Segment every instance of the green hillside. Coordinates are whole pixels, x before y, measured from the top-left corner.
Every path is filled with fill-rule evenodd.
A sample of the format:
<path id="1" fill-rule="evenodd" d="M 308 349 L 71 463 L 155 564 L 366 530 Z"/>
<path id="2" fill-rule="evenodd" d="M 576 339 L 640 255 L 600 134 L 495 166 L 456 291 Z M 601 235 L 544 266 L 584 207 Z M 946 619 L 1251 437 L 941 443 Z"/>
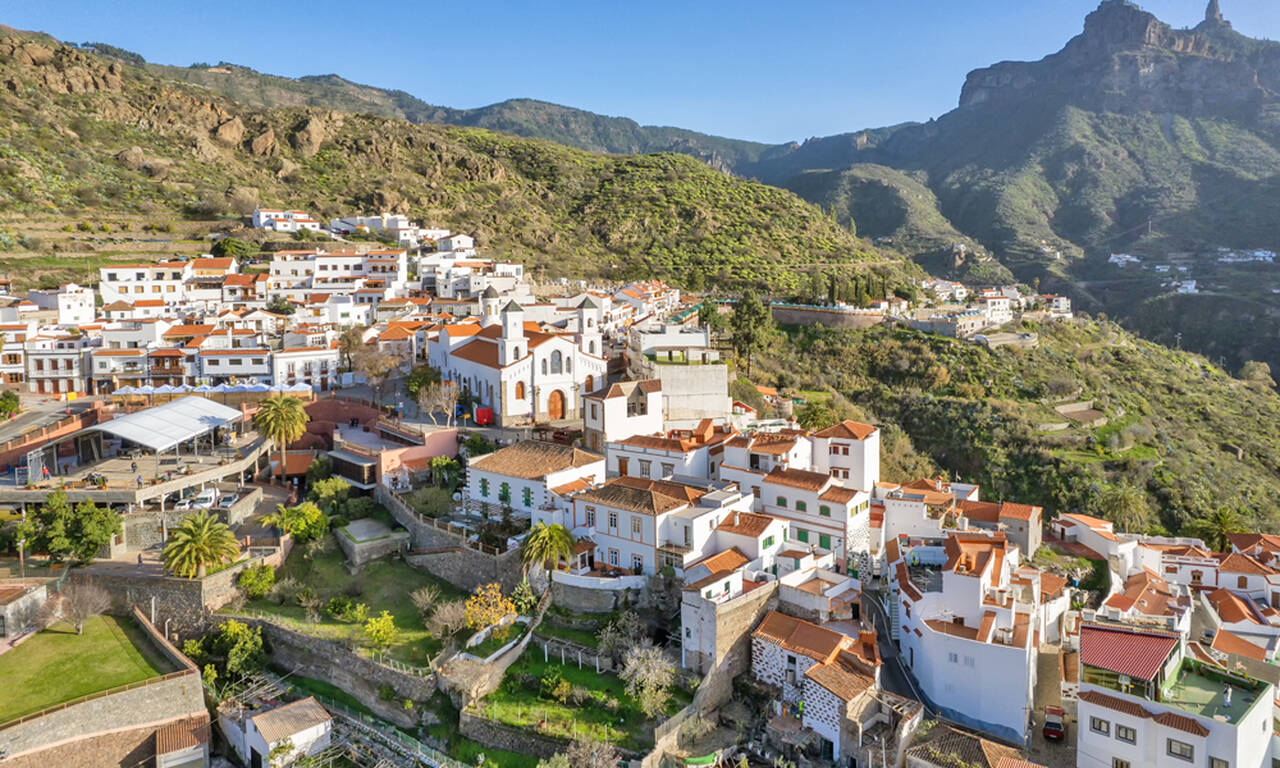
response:
<path id="1" fill-rule="evenodd" d="M 265 109 L 247 107 L 201 88 L 158 77 L 133 64 L 46 42 L 10 36 L 0 39 L 0 77 L 9 87 L 0 100 L 0 197 L 7 213 L 50 214 L 181 212 L 194 218 L 245 214 L 258 204 L 299 207 L 325 218 L 341 212 L 389 210 L 476 235 L 479 244 L 493 254 L 522 260 L 539 275 L 599 277 L 660 276 L 697 288 L 752 285 L 784 295 L 814 270 L 872 269 L 897 278 L 915 268 L 895 255 L 878 252 L 815 207 L 778 188 L 731 178 L 683 155 L 608 156 L 476 129 L 457 128 L 304 107 Z"/>
<path id="2" fill-rule="evenodd" d="M 985 346 L 912 331 L 882 327 L 863 331 L 795 330 L 778 337 L 756 367 L 755 380 L 802 390 L 837 391 L 892 433 L 903 432 L 917 451 L 958 478 L 980 482 L 985 498 L 1021 500 L 1041 504 L 1051 511 L 1084 511 L 1106 515 L 1100 499 L 1107 487 L 1125 483 L 1148 490 L 1152 501 L 1150 529 L 1176 531 L 1191 520 L 1223 506 L 1243 511 L 1250 524 L 1267 531 L 1280 529 L 1280 398 L 1273 389 L 1233 379 L 1198 355 L 1172 350 L 1137 338 L 1113 324 L 1079 320 L 1024 328 L 1039 335 L 1040 346 L 1032 350 L 988 350 Z M 1088 401 L 1110 421 L 1097 429 L 1082 426 L 1054 411 L 1053 405 Z"/>
<path id="3" fill-rule="evenodd" d="M 858 164 L 841 171 L 809 171 L 792 178 L 786 185 L 789 190 L 831 212 L 842 222 L 853 222 L 862 237 L 888 240 L 895 249 L 909 254 L 930 273 L 981 284 L 1010 282 L 1014 277 L 978 242 L 960 232 L 941 214 L 936 196 L 918 176 L 875 164 Z M 956 246 L 964 246 L 964 253 L 957 252 Z"/>

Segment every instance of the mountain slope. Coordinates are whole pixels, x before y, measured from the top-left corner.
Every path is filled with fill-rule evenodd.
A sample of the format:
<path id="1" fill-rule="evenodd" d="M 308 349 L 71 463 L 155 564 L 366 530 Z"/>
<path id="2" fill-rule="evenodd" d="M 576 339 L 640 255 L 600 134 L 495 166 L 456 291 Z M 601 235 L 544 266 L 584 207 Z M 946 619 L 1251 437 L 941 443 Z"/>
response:
<path id="1" fill-rule="evenodd" d="M 982 484 L 983 498 L 1016 500 L 1044 505 L 1047 512 L 1083 511 L 1106 516 L 1099 503 L 1102 488 L 1122 481 L 1147 490 L 1153 500 L 1151 522 L 1172 532 L 1222 506 L 1243 511 L 1254 530 L 1275 531 L 1280 522 L 1274 510 L 1280 501 L 1280 398 L 1274 390 L 1233 379 L 1204 358 L 1144 341 L 1110 323 L 1078 320 L 1023 327 L 1039 334 L 1039 347 L 1032 350 L 997 349 L 900 328 L 881 327 L 858 331 L 798 328 L 775 340 L 754 374 L 758 383 L 790 386 L 800 390 L 836 390 L 891 432 L 904 431 L 915 448 L 953 476 Z M 1051 408 L 1054 404 L 1088 400 L 1111 421 L 1094 429 L 1076 424 L 1061 429 L 1054 425 L 1068 420 Z"/>
<path id="2" fill-rule="evenodd" d="M 813 206 L 780 189 L 729 177 L 683 155 L 607 156 L 475 129 L 455 128 L 309 108 L 258 109 L 246 107 L 209 91 L 154 76 L 135 66 L 66 47 L 11 36 L 0 40 L 0 197 L 12 212 L 87 209 L 102 211 L 183 210 L 193 214 L 243 213 L 258 202 L 307 208 L 322 216 L 355 210 L 393 210 L 474 234 L 483 247 L 556 276 L 623 277 L 655 274 L 695 287 L 749 285 L 784 294 L 811 270 L 874 269 L 897 277 L 914 268 L 899 257 L 876 251 Z"/>

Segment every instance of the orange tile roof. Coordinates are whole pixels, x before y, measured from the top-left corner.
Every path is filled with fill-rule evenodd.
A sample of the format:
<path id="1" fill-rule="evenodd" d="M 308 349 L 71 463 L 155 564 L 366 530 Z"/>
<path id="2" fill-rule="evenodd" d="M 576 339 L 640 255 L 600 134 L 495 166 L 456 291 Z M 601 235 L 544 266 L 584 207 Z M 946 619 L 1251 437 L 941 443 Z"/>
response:
<path id="1" fill-rule="evenodd" d="M 814 437 L 844 439 L 865 440 L 877 431 L 877 427 L 851 420 L 844 421 L 815 433 Z"/>
<path id="2" fill-rule="evenodd" d="M 1209 735 L 1209 730 L 1191 717 L 1167 712 L 1154 715 L 1136 702 L 1095 691 L 1089 690 L 1078 694 L 1081 700 L 1141 719 L 1150 719 L 1160 724 L 1202 737 Z"/>
<path id="3" fill-rule="evenodd" d="M 846 702 L 852 701 L 875 686 L 875 682 L 873 678 L 849 670 L 838 664 L 820 664 L 812 666 L 805 672 L 805 676 Z"/>
<path id="4" fill-rule="evenodd" d="M 1223 628 L 1219 628 L 1213 639 L 1211 647 L 1219 652 L 1238 655 L 1258 661 L 1266 661 L 1266 651 L 1252 642 Z"/>
<path id="5" fill-rule="evenodd" d="M 812 623 L 774 611 L 770 611 L 753 633 L 753 637 L 758 637 L 792 651 L 820 661 L 830 660 L 840 649 L 852 647 L 852 639 L 840 633 Z"/>
<path id="6" fill-rule="evenodd" d="M 820 491 L 831 481 L 831 477 L 827 474 L 796 469 L 776 467 L 765 476 L 765 481 L 776 484 L 815 492 Z"/>
<path id="7" fill-rule="evenodd" d="M 715 529 L 723 532 L 757 538 L 764 533 L 775 520 L 773 517 L 749 512 L 736 512 L 729 515 Z"/>
<path id="8" fill-rule="evenodd" d="M 858 491 L 837 485 L 832 485 L 818 497 L 822 500 L 829 501 L 840 504 L 847 504 L 855 499 Z"/>
<path id="9" fill-rule="evenodd" d="M 1219 572 L 1259 575 L 1272 575 L 1279 572 L 1263 564 L 1253 557 L 1249 555 L 1237 553 L 1214 554 L 1219 561 Z"/>
<path id="10" fill-rule="evenodd" d="M 198 746 L 209 741 L 210 733 L 209 717 L 205 712 L 193 717 L 174 722 L 157 729 L 155 733 L 155 750 L 157 757 Z"/>
<path id="11" fill-rule="evenodd" d="M 551 442 L 525 440 L 491 453 L 468 461 L 468 468 L 524 479 L 537 479 L 557 471 L 570 468 L 580 468 L 596 462 L 602 462 L 605 457 L 573 447 Z"/>
<path id="12" fill-rule="evenodd" d="M 1263 623 L 1252 603 L 1227 589 L 1223 588 L 1218 588 L 1206 596 L 1222 620 L 1227 623 L 1236 623 L 1247 622 L 1257 624 Z"/>

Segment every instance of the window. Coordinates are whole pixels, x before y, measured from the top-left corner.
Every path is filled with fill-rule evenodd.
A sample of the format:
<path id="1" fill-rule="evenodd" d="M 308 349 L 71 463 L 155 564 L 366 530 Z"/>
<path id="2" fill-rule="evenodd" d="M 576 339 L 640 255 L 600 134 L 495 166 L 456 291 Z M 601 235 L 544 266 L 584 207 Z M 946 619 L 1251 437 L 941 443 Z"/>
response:
<path id="1" fill-rule="evenodd" d="M 819 512 L 821 516 L 830 517 L 831 515 L 830 507 L 826 505 L 820 505 Z"/>
<path id="2" fill-rule="evenodd" d="M 1227 760 L 1215 757 L 1209 757 L 1209 768 L 1229 768 L 1229 763 Z"/>
<path id="3" fill-rule="evenodd" d="M 642 527 L 641 520 L 638 516 L 633 516 L 631 519 L 631 531 L 633 536 L 640 536 Z"/>
<path id="4" fill-rule="evenodd" d="M 598 419 L 598 404 L 594 402 L 590 404 L 590 416 L 593 420 Z M 523 387 L 523 381 L 518 384 L 517 392 L 519 393 Z"/>
<path id="5" fill-rule="evenodd" d="M 797 531 L 797 539 L 801 542 L 808 543 L 809 539 L 809 531 L 801 529 Z"/>
<path id="6" fill-rule="evenodd" d="M 767 549 L 774 545 L 775 539 L 773 536 L 766 536 L 762 543 L 762 548 Z"/>
<path id="7" fill-rule="evenodd" d="M 638 462 L 640 475 L 642 477 L 650 477 L 651 471 L 651 462 L 647 460 L 641 460 Z"/>
<path id="8" fill-rule="evenodd" d="M 1136 730 L 1130 727 L 1119 724 L 1116 724 L 1115 735 L 1118 740 L 1131 744 L 1136 744 Z"/>
<path id="9" fill-rule="evenodd" d="M 489 482 L 487 478 L 481 478 L 480 483 L 480 489 L 482 497 L 488 497 L 489 493 Z"/>
<path id="10" fill-rule="evenodd" d="M 522 495 L 522 502 L 525 507 L 532 507 L 532 490 L 528 487 L 524 487 Z"/>
<path id="11" fill-rule="evenodd" d="M 1113 758 L 1112 763 L 1112 768 L 1132 768 L 1130 761 L 1125 760 L 1118 758 Z"/>
<path id="12" fill-rule="evenodd" d="M 509 504 L 511 498 L 510 485 L 506 482 L 502 482 L 499 491 L 499 500 L 505 504 Z"/>
<path id="13" fill-rule="evenodd" d="M 610 511 L 608 514 L 608 526 L 611 530 L 617 528 L 618 521 L 618 517 L 616 512 Z"/>
<path id="14" fill-rule="evenodd" d="M 798 500 L 795 505 L 796 511 L 803 512 L 807 511 L 807 504 L 803 501 Z"/>
<path id="15" fill-rule="evenodd" d="M 1091 717 L 1090 722 L 1090 729 L 1094 732 L 1105 735 L 1110 735 L 1110 722 L 1097 717 Z"/>
<path id="16" fill-rule="evenodd" d="M 590 527 L 594 528 L 596 521 L 596 516 L 594 508 L 588 507 L 585 512 L 585 524 Z"/>
<path id="17" fill-rule="evenodd" d="M 644 566 L 643 558 L 637 554 L 632 554 L 631 569 L 634 574 L 643 574 Z"/>
<path id="18" fill-rule="evenodd" d="M 1242 589 L 1246 589 L 1248 586 L 1248 580 L 1246 576 L 1242 575 L 1238 577 L 1238 588 Z"/>
<path id="19" fill-rule="evenodd" d="M 618 550 L 614 549 L 608 549 L 608 561 L 610 565 L 614 566 L 618 566 L 619 560 L 619 554 Z"/>
<path id="20" fill-rule="evenodd" d="M 819 535 L 819 546 L 824 549 L 831 550 L 831 540 L 829 535 Z"/>
<path id="21" fill-rule="evenodd" d="M 777 506 L 783 507 L 787 507 L 786 498 L 782 496 L 777 496 Z"/>
<path id="22" fill-rule="evenodd" d="M 1171 738 L 1167 740 L 1167 751 L 1168 755 L 1190 762 L 1194 760 L 1194 749 L 1192 745 Z"/>
<path id="23" fill-rule="evenodd" d="M 958 654 L 954 652 L 948 652 L 948 659 L 949 663 L 955 664 L 959 662 Z"/>
<path id="24" fill-rule="evenodd" d="M 661 465 L 662 477 L 665 478 L 671 477 L 674 473 L 674 464 L 664 463 Z"/>
<path id="25" fill-rule="evenodd" d="M 550 360 L 550 372 L 553 374 L 562 374 L 563 362 L 562 354 L 558 351 L 553 351 Z"/>

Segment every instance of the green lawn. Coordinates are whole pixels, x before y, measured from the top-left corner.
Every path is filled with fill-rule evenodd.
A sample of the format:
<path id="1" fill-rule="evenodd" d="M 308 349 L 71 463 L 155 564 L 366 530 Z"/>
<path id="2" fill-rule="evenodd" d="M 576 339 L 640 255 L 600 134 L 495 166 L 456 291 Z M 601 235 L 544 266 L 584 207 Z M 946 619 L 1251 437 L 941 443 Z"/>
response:
<path id="1" fill-rule="evenodd" d="M 519 638 L 527 628 L 527 622 L 514 622 L 505 635 L 497 638 L 492 630 L 486 639 L 475 646 L 466 649 L 467 652 L 482 659 L 487 657 L 508 643 Z"/>
<path id="2" fill-rule="evenodd" d="M 459 723 L 458 712 L 445 696 L 438 695 L 432 706 L 442 722 L 428 726 L 426 730 L 430 738 L 437 742 L 436 747 L 443 746 L 449 756 L 468 765 L 481 765 L 478 756 L 484 755 L 483 768 L 536 768 L 539 762 L 537 756 L 497 749 L 490 749 L 458 733 Z"/>
<path id="3" fill-rule="evenodd" d="M 92 618 L 85 623 L 83 635 L 77 635 L 72 625 L 61 623 L 41 632 L 0 657 L 0 723 L 93 693 L 159 676 L 175 670 L 151 645 L 143 632 L 129 619 L 104 616 Z"/>
<path id="4" fill-rule="evenodd" d="M 644 751 L 652 747 L 652 731 L 635 701 L 625 693 L 623 682 L 613 673 L 597 674 L 593 666 L 585 665 L 581 670 L 573 663 L 561 665 L 556 659 L 544 663 L 541 648 L 530 647 L 508 671 L 501 686 L 476 705 L 480 713 L 509 725 L 532 728 L 546 734 L 572 740 L 582 738 L 611 743 L 626 749 Z M 562 704 L 541 694 L 539 682 L 551 670 L 557 670 L 573 686 L 586 689 L 591 699 L 581 704 Z M 691 696 L 677 688 L 672 688 L 673 696 L 667 707 L 667 715 L 673 715 L 689 702 Z M 606 703 L 609 699 L 618 701 L 616 711 L 611 712 Z"/>
<path id="5" fill-rule="evenodd" d="M 370 617 L 387 610 L 394 616 L 399 635 L 389 654 L 397 660 L 422 667 L 443 647 L 441 641 L 427 633 L 419 615 L 410 598 L 410 592 L 432 583 L 440 589 L 442 601 L 463 598 L 463 593 L 446 582 L 398 561 L 380 561 L 369 564 L 354 577 L 343 566 L 344 556 L 339 550 L 308 559 L 302 547 L 297 547 L 277 574 L 277 582 L 288 577 L 312 589 L 324 600 L 343 595 L 368 605 Z M 267 614 L 297 630 L 310 635 L 341 641 L 358 631 L 356 625 L 336 620 L 323 611 L 319 623 L 308 622 L 305 610 L 293 601 L 281 606 L 269 598 L 247 602 L 247 609 Z"/>

